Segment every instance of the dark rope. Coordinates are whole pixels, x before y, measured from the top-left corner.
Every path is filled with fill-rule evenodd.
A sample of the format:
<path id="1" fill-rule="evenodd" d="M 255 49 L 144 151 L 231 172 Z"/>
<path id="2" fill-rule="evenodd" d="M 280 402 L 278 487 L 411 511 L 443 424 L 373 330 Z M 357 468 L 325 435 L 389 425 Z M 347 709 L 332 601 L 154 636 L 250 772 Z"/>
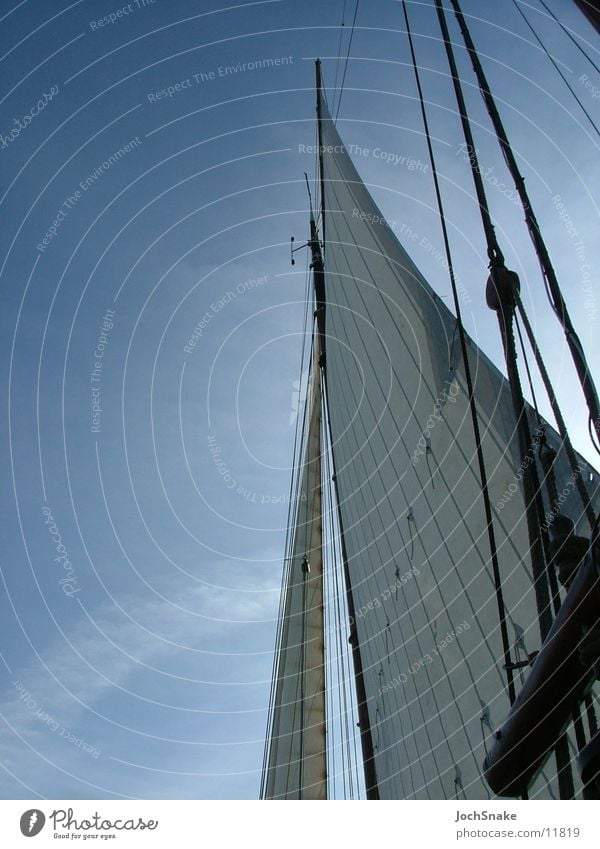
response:
<path id="1" fill-rule="evenodd" d="M 468 156 L 474 177 L 475 188 L 487 244 L 490 267 L 497 265 L 504 265 L 504 257 L 497 241 L 481 176 L 481 172 L 462 89 L 442 4 L 441 0 L 436 0 L 436 5 L 442 36 L 445 46 L 459 112 L 466 144 Z"/>

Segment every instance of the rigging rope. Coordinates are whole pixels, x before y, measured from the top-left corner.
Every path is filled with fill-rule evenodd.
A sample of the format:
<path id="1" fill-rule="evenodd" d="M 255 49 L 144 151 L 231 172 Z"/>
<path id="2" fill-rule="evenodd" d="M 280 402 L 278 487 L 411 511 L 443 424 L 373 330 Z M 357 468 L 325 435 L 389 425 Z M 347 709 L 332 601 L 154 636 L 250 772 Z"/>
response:
<path id="1" fill-rule="evenodd" d="M 335 80 L 334 82 L 333 93 L 334 101 L 336 96 L 337 88 L 337 84 L 339 76 L 339 72 L 343 38 L 345 23 L 346 0 L 344 0 L 343 4 L 342 17 L 340 29 L 340 34 L 337 54 L 336 68 Z"/>
<path id="2" fill-rule="evenodd" d="M 497 240 L 483 185 L 477 153 L 465 104 L 464 98 L 444 13 L 440 0 L 436 0 L 436 7 L 448 58 L 452 78 L 468 154 L 472 172 L 484 230 L 486 238 L 488 255 L 491 267 L 504 265 L 504 257 Z"/>
<path id="3" fill-rule="evenodd" d="M 403 0 L 403 9 L 424 127 L 431 166 L 437 203 L 457 322 L 458 332 L 465 372 L 470 413 L 474 434 L 484 508 L 499 618 L 509 697 L 511 704 L 515 701 L 514 681 L 511 666 L 511 656 L 506 619 L 506 610 L 503 596 L 487 476 L 487 472 L 484 459 L 478 415 L 475 401 L 472 377 L 468 356 L 467 346 L 450 245 L 436 162 L 431 137 L 410 25 L 406 2 Z"/>
<path id="4" fill-rule="evenodd" d="M 356 0 L 355 8 L 351 28 L 347 51 L 343 74 L 340 87 L 337 109 L 333 123 L 337 123 L 345 81 L 347 71 L 351 48 L 355 27 L 358 9 L 360 0 Z"/>

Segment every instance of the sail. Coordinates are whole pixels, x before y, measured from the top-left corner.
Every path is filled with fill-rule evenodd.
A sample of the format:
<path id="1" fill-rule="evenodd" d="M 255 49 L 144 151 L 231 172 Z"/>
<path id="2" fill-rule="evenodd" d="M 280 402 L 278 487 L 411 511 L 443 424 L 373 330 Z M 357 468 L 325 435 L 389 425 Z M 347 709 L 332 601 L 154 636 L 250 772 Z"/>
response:
<path id="1" fill-rule="evenodd" d="M 353 625 L 360 650 L 380 798 L 490 798 L 481 770 L 489 737 L 510 709 L 499 610 L 504 609 L 517 691 L 527 671 L 520 668 L 541 643 L 521 482 L 524 460 L 520 455 L 509 388 L 501 374 L 470 339 L 468 351 L 488 477 L 503 599 L 494 580 L 464 368 L 457 337 L 456 319 L 429 286 L 395 236 L 358 175 L 321 97 L 322 184 L 327 236 L 324 254 L 327 327 L 327 387 L 338 495 L 356 617 Z M 560 505 L 544 494 L 549 520 L 560 510 L 585 534 L 585 515 L 573 474 L 557 434 L 528 411 L 533 439 L 531 461 L 543 438 L 558 454 L 552 470 Z M 556 767 L 550 759 L 530 790 L 530 798 L 558 797 Z M 583 458 L 578 458 L 580 479 L 597 489 L 597 476 Z"/>
<path id="2" fill-rule="evenodd" d="M 284 604 L 277 658 L 274 706 L 271 717 L 267 754 L 264 797 L 268 799 L 327 799 L 325 724 L 325 697 L 321 473 L 321 391 L 319 361 L 320 357 L 318 337 L 315 337 L 310 390 L 308 398 L 308 427 L 305 453 L 299 489 L 296 494 L 295 517 L 290 559 L 288 565 L 284 590 Z"/>

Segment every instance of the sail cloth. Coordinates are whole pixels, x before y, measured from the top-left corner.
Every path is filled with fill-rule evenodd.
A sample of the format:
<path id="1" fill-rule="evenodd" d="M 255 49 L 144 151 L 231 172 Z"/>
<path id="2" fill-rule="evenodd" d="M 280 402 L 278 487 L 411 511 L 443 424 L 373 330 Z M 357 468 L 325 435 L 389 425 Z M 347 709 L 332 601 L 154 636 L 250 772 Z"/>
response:
<path id="1" fill-rule="evenodd" d="M 288 565 L 280 639 L 277 649 L 276 687 L 267 752 L 265 799 L 327 799 L 325 720 L 324 616 L 323 603 L 321 461 L 321 391 L 319 361 L 320 357 L 318 337 L 316 336 L 308 397 L 308 429 L 299 488 L 296 494 L 295 517 L 290 561 Z"/>
<path id="2" fill-rule="evenodd" d="M 508 713 L 507 681 L 476 452 L 455 319 L 417 269 L 377 207 L 355 169 L 322 100 L 322 137 L 324 186 L 327 386 L 339 499 L 356 610 L 356 631 L 361 651 L 380 798 L 487 798 L 491 795 L 481 776 L 486 740 Z M 541 646 L 529 555 L 518 445 L 508 383 L 470 339 L 469 354 L 488 476 L 513 663 Z M 586 534 L 582 506 L 557 435 L 548 427 L 545 439 L 559 452 L 555 467 L 558 493 L 567 492 L 559 507 Z M 557 795 L 554 760 L 549 760 L 530 793 L 533 799 Z M 588 481 L 592 468 L 580 457 L 581 475 Z M 538 423 L 530 412 L 532 433 L 539 439 Z"/>

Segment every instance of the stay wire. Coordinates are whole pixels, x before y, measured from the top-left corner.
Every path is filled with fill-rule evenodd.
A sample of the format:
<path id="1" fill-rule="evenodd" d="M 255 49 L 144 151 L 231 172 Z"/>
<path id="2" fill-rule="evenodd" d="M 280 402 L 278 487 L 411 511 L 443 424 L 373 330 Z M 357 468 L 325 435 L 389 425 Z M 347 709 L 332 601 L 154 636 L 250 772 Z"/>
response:
<path id="1" fill-rule="evenodd" d="M 337 110 L 335 115 L 334 124 L 337 123 L 344 87 L 348 65 L 357 16 L 358 9 L 360 0 L 356 0 L 353 18 L 351 28 L 347 51 L 345 62 L 344 69 L 339 92 Z"/>
<path id="2" fill-rule="evenodd" d="M 339 76 L 339 72 L 342 48 L 342 45 L 345 23 L 346 0 L 344 0 L 343 4 L 342 17 L 340 29 L 340 34 L 337 54 L 336 71 L 333 92 L 334 100 L 337 90 L 337 84 Z"/>

